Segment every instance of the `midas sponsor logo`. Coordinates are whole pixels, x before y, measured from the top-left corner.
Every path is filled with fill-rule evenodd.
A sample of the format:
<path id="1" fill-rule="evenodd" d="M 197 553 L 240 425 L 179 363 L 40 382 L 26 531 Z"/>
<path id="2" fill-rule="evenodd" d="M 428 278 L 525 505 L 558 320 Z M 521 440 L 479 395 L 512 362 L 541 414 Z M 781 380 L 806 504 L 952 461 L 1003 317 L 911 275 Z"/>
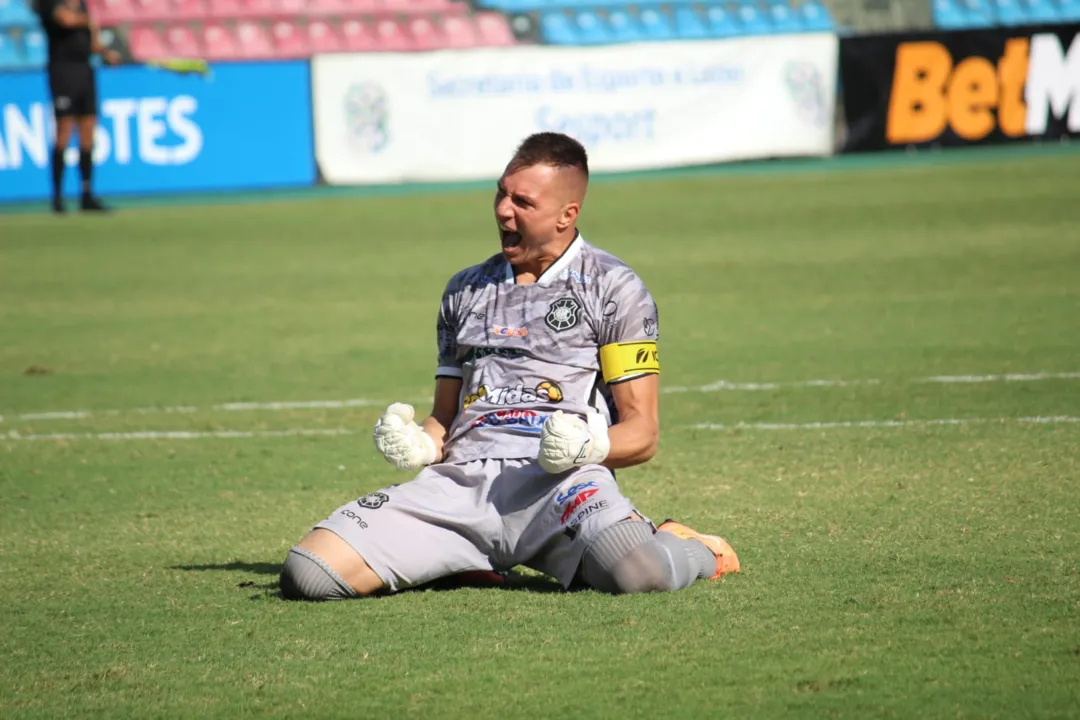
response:
<path id="1" fill-rule="evenodd" d="M 1050 114 L 1057 118 L 1066 117 L 1069 132 L 1080 132 L 1080 42 L 1074 37 L 1066 53 L 1055 34 L 1047 33 L 1008 39 L 996 66 L 987 58 L 975 56 L 956 62 L 946 47 L 938 42 L 913 42 L 901 44 L 897 49 L 893 83 L 886 124 L 886 141 L 893 144 L 927 142 L 939 137 L 948 127 L 965 140 L 976 141 L 986 137 L 997 127 L 1008 137 L 1038 136 L 1046 132 Z"/>
<path id="2" fill-rule="evenodd" d="M 507 405 L 528 404 L 540 402 L 558 403 L 564 398 L 561 388 L 555 383 L 548 381 L 542 381 L 533 388 L 529 388 L 522 384 L 511 387 L 501 387 L 491 388 L 481 384 L 476 393 L 465 396 L 463 403 L 463 408 L 467 408 L 475 402 L 480 401 L 494 405 Z"/>
<path id="3" fill-rule="evenodd" d="M 609 344 L 600 348 L 600 363 L 605 382 L 609 382 L 633 375 L 642 374 L 654 374 L 659 373 L 659 362 L 657 346 L 655 341 L 643 341 Z"/>

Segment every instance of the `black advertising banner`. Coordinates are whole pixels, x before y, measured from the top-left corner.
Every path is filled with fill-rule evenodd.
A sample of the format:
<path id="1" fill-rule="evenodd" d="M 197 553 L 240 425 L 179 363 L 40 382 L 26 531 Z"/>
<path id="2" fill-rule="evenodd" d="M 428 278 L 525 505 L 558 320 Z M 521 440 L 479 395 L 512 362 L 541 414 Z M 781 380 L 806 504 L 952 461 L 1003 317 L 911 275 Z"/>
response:
<path id="1" fill-rule="evenodd" d="M 1034 138 L 1056 139 L 1065 136 L 1080 136 L 1080 24 L 1028 27 L 1000 27 L 981 30 L 891 34 L 842 38 L 840 45 L 840 77 L 848 136 L 844 151 L 866 151 L 909 146 L 923 147 L 1002 143 Z"/>

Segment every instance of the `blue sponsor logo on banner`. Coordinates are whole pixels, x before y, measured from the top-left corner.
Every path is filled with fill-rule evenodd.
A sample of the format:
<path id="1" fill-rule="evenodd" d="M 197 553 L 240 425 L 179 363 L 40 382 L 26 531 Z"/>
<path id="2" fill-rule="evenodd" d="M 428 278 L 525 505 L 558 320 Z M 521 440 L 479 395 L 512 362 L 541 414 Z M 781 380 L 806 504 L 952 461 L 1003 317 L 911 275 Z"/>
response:
<path id="1" fill-rule="evenodd" d="M 98 69 L 98 125 L 94 142 L 95 190 L 103 195 L 300 186 L 315 183 L 310 96 L 310 74 L 306 62 L 231 63 L 214 66 L 212 77 L 182 76 L 141 67 Z M 49 197 L 49 168 L 55 135 L 55 124 L 45 72 L 0 74 L 0 201 L 36 200 Z M 74 138 L 66 156 L 65 193 L 78 193 L 77 151 Z"/>

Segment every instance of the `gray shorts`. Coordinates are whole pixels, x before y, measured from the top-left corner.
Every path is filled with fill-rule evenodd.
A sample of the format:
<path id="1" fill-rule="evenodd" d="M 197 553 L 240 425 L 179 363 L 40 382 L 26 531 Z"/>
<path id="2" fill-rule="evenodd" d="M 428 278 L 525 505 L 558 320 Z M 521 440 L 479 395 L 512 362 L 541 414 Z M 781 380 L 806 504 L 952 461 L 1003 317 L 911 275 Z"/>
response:
<path id="1" fill-rule="evenodd" d="M 437 464 L 424 468 L 412 481 L 388 487 L 340 507 L 315 527 L 331 530 L 351 545 L 392 591 L 423 584 L 442 577 L 473 570 L 507 570 L 519 564 L 552 576 L 567 588 L 573 580 L 585 549 L 601 530 L 637 512 L 628 499 L 621 494 L 611 470 L 595 464 L 558 475 L 547 474 L 534 460 L 493 459 Z"/>

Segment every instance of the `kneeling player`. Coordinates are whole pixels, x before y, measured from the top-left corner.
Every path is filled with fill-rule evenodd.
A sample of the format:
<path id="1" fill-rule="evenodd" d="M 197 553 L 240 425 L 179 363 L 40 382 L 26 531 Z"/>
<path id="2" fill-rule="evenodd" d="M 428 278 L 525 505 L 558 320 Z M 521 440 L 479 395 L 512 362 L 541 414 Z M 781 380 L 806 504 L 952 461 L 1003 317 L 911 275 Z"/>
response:
<path id="1" fill-rule="evenodd" d="M 288 599 L 339 599 L 397 590 L 472 571 L 504 571 L 521 564 L 552 576 L 567 588 L 576 580 L 601 591 L 620 593 L 673 590 L 739 570 L 738 557 L 721 537 L 703 535 L 671 520 L 654 527 L 620 491 L 613 470 L 646 462 L 656 450 L 658 438 L 658 316 L 652 297 L 637 275 L 617 258 L 587 243 L 575 227 L 589 177 L 584 147 L 564 134 L 540 133 L 523 141 L 498 182 L 494 208 L 503 251 L 453 276 L 444 291 L 437 325 L 439 361 L 432 413 L 418 425 L 410 405 L 392 404 L 377 421 L 373 437 L 379 450 L 397 469 L 419 471 L 411 481 L 372 493 L 339 508 L 312 529 L 288 554 L 281 575 L 282 594 Z"/>

